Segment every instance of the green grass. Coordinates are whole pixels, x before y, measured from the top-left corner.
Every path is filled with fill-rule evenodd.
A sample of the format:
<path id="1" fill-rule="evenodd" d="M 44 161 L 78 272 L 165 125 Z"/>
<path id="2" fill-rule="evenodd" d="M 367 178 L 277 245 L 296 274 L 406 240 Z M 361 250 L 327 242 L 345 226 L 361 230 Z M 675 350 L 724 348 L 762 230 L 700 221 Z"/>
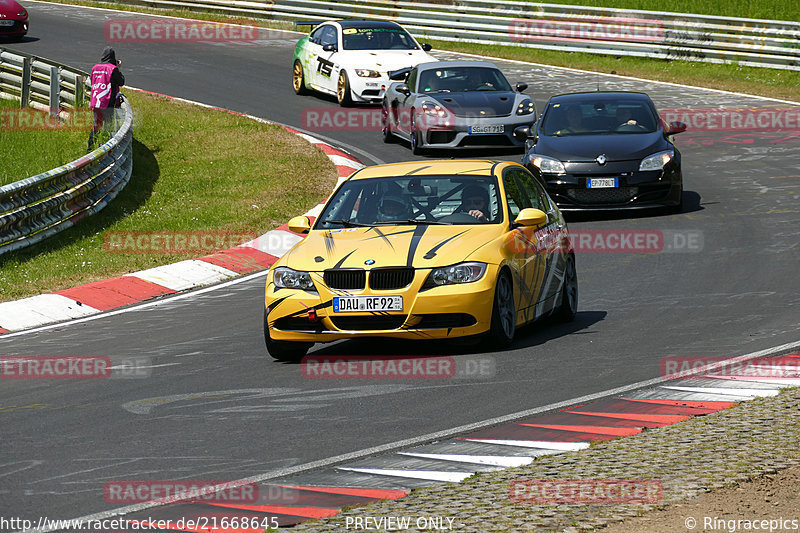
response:
<path id="1" fill-rule="evenodd" d="M 81 130 L 55 129 L 30 130 L 30 124 L 44 125 L 50 123 L 47 112 L 27 108 L 20 111 L 18 102 L 2 99 L 0 103 L 0 186 L 8 184 L 41 173 L 69 162 L 86 152 L 90 125 Z M 87 124 L 86 116 L 80 116 L 82 123 L 74 123 L 76 127 Z M 36 150 L 30 150 L 31 146 L 41 148 Z"/>
<path id="2" fill-rule="evenodd" d="M 0 300 L 9 300 L 60 289 L 201 255 L 212 252 L 174 254 L 150 253 L 113 253 L 105 251 L 104 242 L 114 232 L 228 231 L 237 235 L 260 235 L 312 207 L 328 195 L 336 181 L 335 167 L 320 150 L 278 126 L 265 124 L 227 113 L 126 90 L 134 111 L 134 168 L 130 183 L 111 204 L 98 214 L 39 244 L 0 256 Z M 75 155 L 85 152 L 86 137 L 82 137 L 81 149 Z"/>

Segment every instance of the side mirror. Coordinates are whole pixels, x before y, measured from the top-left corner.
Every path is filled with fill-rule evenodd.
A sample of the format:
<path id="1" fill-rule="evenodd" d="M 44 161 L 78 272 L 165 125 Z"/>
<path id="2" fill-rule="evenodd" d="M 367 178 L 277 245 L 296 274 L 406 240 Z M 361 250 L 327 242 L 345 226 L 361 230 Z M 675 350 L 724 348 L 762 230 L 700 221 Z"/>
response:
<path id="1" fill-rule="evenodd" d="M 323 47 L 323 51 L 330 52 L 337 52 L 338 48 L 336 44 L 334 43 L 328 43 L 330 44 L 325 44 Z"/>
<path id="2" fill-rule="evenodd" d="M 516 86 L 516 91 L 521 93 L 525 91 L 528 87 L 528 84 L 523 82 L 517 82 L 515 88 Z"/>
<path id="3" fill-rule="evenodd" d="M 412 93 L 409 87 L 406 83 L 400 83 L 395 86 L 395 90 L 400 93 L 405 95 L 408 96 Z"/>
<path id="4" fill-rule="evenodd" d="M 530 126 L 520 126 L 515 128 L 513 133 L 515 138 L 523 143 L 533 136 L 533 134 Z"/>
<path id="5" fill-rule="evenodd" d="M 421 46 L 423 51 L 428 52 L 432 50 L 432 45 L 428 43 L 423 43 Z"/>
<path id="6" fill-rule="evenodd" d="M 311 226 L 309 217 L 304 216 L 298 216 L 289 220 L 288 225 L 290 231 L 301 234 L 305 234 L 309 232 Z"/>
<path id="7" fill-rule="evenodd" d="M 668 130 L 666 131 L 666 135 L 672 135 L 684 132 L 687 130 L 687 126 L 684 122 L 674 121 L 670 122 Z"/>
<path id="8" fill-rule="evenodd" d="M 514 222 L 516 225 L 530 227 L 537 227 L 546 223 L 548 219 L 548 215 L 539 209 L 531 208 L 525 208 L 520 211 Z"/>

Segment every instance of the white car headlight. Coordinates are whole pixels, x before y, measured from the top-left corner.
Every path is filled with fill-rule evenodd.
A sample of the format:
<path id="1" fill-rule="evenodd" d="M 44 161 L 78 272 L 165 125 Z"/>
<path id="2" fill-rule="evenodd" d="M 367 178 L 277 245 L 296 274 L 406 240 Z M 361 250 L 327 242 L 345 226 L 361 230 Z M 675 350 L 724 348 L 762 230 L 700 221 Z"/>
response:
<path id="1" fill-rule="evenodd" d="M 438 104 L 430 102 L 424 102 L 421 107 L 423 112 L 427 115 L 431 116 L 440 117 L 445 117 L 449 114 L 446 108 Z"/>
<path id="2" fill-rule="evenodd" d="M 429 275 L 424 285 L 426 287 L 432 287 L 453 284 L 468 283 L 480 280 L 483 276 L 486 270 L 486 264 L 475 262 L 466 262 L 450 266 L 434 269 Z"/>
<path id="3" fill-rule="evenodd" d="M 378 71 L 366 69 L 355 69 L 356 74 L 360 77 L 373 78 L 378 78 L 380 77 L 380 73 Z"/>
<path id="4" fill-rule="evenodd" d="M 559 174 L 566 174 L 566 170 L 562 162 L 556 159 L 540 155 L 533 155 L 531 158 L 531 163 L 538 168 L 542 173 Z"/>
<path id="5" fill-rule="evenodd" d="M 529 99 L 525 99 L 519 103 L 516 113 L 518 115 L 525 115 L 530 114 L 534 112 L 535 108 L 533 101 Z"/>
<path id="6" fill-rule="evenodd" d="M 298 271 L 285 267 L 279 267 L 275 269 L 273 281 L 277 288 L 311 290 L 316 291 L 315 287 L 309 272 Z"/>
<path id="7" fill-rule="evenodd" d="M 674 150 L 667 150 L 649 156 L 643 159 L 640 164 L 639 171 L 645 171 L 660 170 L 674 158 Z"/>

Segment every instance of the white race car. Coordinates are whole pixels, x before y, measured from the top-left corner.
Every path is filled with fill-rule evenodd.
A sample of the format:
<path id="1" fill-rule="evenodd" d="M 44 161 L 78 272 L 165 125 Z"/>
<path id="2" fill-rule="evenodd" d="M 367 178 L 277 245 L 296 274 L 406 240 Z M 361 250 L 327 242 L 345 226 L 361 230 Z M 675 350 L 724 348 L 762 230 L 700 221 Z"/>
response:
<path id="1" fill-rule="evenodd" d="M 346 106 L 356 102 L 382 102 L 385 90 L 391 84 L 387 73 L 437 59 L 426 53 L 432 49 L 429 44 L 420 44 L 401 26 L 393 22 L 357 20 L 325 21 L 314 28 L 309 35 L 301 39 L 296 45 L 293 62 L 293 86 L 296 94 L 304 94 L 310 89 L 336 96 L 340 105 Z"/>

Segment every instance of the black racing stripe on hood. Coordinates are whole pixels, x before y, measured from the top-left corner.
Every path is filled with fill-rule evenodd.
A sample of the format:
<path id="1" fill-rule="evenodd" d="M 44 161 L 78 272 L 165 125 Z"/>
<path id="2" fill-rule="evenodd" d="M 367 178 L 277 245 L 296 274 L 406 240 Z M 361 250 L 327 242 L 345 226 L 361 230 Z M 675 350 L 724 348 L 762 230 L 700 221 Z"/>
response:
<path id="1" fill-rule="evenodd" d="M 442 241 L 429 250 L 423 257 L 425 259 L 433 259 L 437 255 L 437 251 L 443 246 L 450 241 L 468 232 L 470 230 L 466 230 L 461 232 Z"/>
<path id="2" fill-rule="evenodd" d="M 394 250 L 394 247 L 390 240 L 388 239 L 386 234 L 385 234 L 378 228 L 374 226 L 372 227 L 371 227 L 369 231 L 370 231 L 374 230 L 378 235 L 374 237 L 372 237 L 366 240 L 370 240 L 376 238 L 381 238 L 389 245 L 392 250 Z M 394 234 L 389 234 L 392 235 Z"/>
<path id="3" fill-rule="evenodd" d="M 431 165 L 425 165 L 416 168 L 406 173 L 408 174 L 405 175 L 412 175 L 421 172 L 426 169 L 431 168 Z"/>
<path id="4" fill-rule="evenodd" d="M 427 230 L 429 226 L 421 226 L 416 227 L 410 243 L 407 259 L 407 265 L 405 266 L 412 267 L 413 265 L 413 258 L 419 245 L 419 243 L 422 237 Z"/>
<path id="5" fill-rule="evenodd" d="M 328 230 L 324 233 L 323 238 L 327 253 L 329 257 L 329 259 L 332 254 L 335 246 L 335 241 L 330 230 Z"/>
<path id="6" fill-rule="evenodd" d="M 341 267 L 343 264 L 356 250 L 352 251 L 346 255 L 331 268 L 336 269 L 337 269 Z"/>

